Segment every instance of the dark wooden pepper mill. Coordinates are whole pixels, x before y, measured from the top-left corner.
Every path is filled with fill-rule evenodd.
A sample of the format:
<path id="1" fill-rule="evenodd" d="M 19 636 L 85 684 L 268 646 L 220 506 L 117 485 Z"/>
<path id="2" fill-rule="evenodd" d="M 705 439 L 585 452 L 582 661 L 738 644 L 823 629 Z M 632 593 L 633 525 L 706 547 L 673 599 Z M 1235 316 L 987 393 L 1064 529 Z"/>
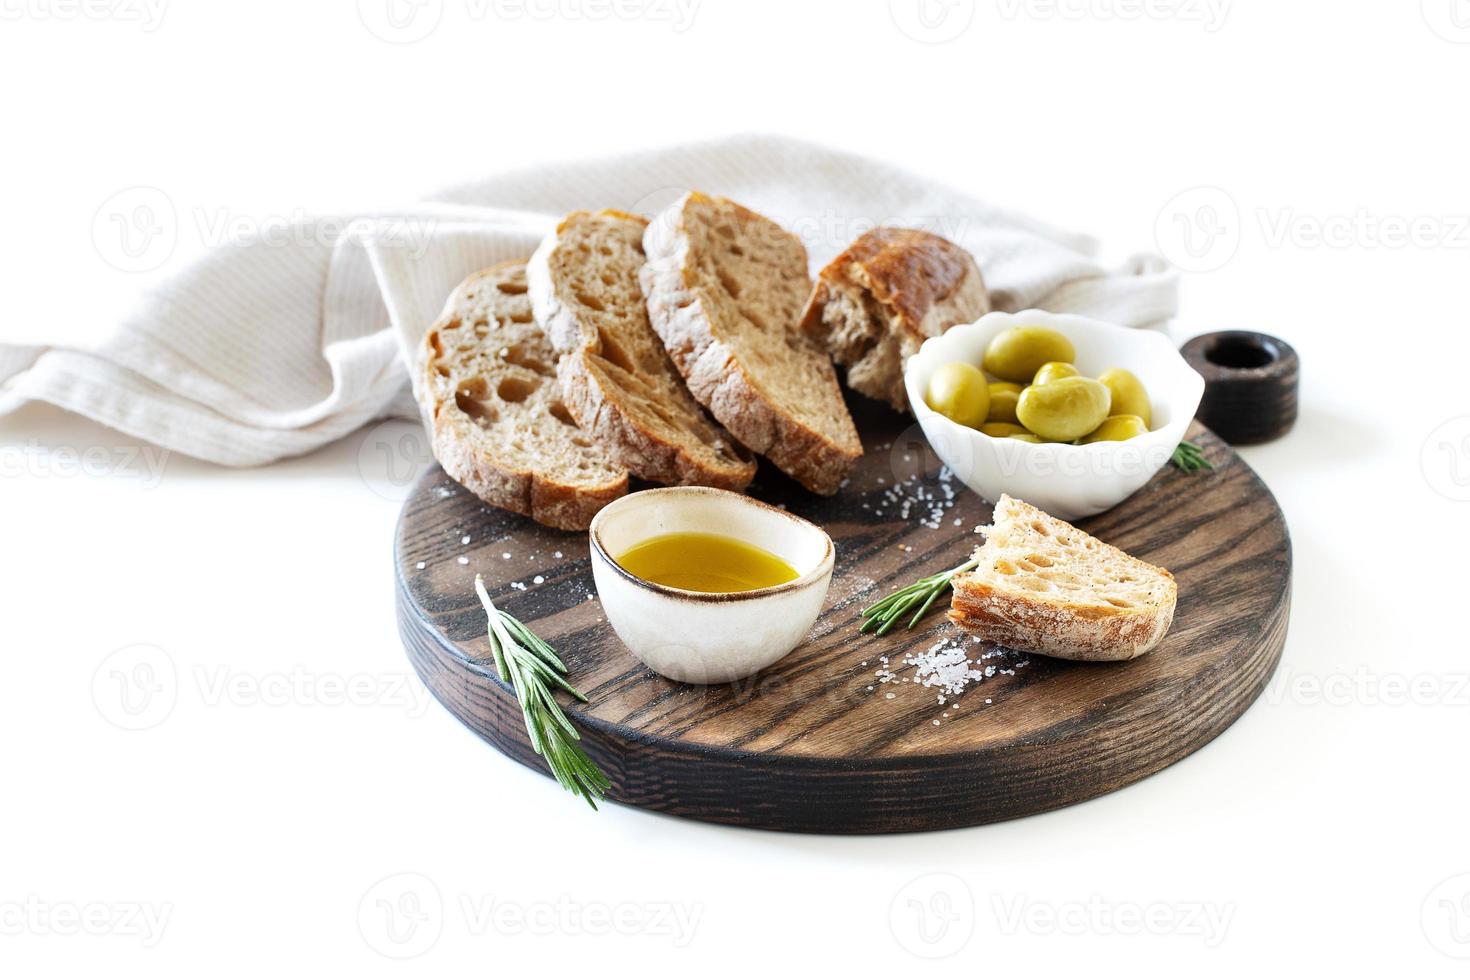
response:
<path id="1" fill-rule="evenodd" d="M 1205 334 L 1188 341 L 1180 350 L 1185 359 L 1205 379 L 1205 391 L 1196 417 L 1228 443 L 1241 445 L 1268 442 L 1289 432 L 1296 419 L 1300 361 L 1292 346 L 1277 338 L 1252 331 L 1228 331 Z"/>

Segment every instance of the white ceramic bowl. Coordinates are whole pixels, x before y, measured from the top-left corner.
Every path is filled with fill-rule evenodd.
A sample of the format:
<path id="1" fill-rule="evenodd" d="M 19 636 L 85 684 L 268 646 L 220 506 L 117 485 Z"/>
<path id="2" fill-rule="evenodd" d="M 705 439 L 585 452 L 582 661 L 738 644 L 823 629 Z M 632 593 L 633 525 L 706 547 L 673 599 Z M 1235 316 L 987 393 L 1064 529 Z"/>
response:
<path id="1" fill-rule="evenodd" d="M 1025 310 L 1019 313 L 990 313 L 975 323 L 954 326 L 938 337 L 927 340 L 906 365 L 905 381 L 908 397 L 926 437 L 940 459 L 971 489 L 993 503 L 1004 492 L 1068 521 L 1107 510 L 1139 489 L 1169 460 L 1199 406 L 1205 384 L 1164 335 L 1151 330 L 1122 327 L 1077 316 Z M 1125 367 L 1142 381 L 1152 401 L 1153 431 L 1124 442 L 1101 442 L 1083 446 L 1050 443 L 1036 444 L 990 436 L 958 424 L 929 408 L 923 395 L 933 371 L 946 362 L 963 361 L 979 366 L 989 341 L 1006 328 L 1035 324 L 1058 330 L 1069 338 L 1077 352 L 1076 366 L 1084 375 L 1095 377 L 1110 367 Z"/>
<path id="2" fill-rule="evenodd" d="M 805 638 L 820 611 L 830 584 L 835 556 L 832 540 L 821 528 L 805 520 L 741 494 L 704 487 L 669 487 L 636 492 L 609 503 L 595 517 L 589 530 L 594 581 L 609 622 L 630 651 L 651 669 L 674 680 L 694 684 L 721 684 L 753 674 L 785 656 Z M 613 557 L 654 536 L 682 532 L 714 533 L 738 539 L 779 556 L 799 574 L 794 581 L 763 589 L 730 593 L 703 593 L 659 585 L 634 576 L 616 563 Z"/>

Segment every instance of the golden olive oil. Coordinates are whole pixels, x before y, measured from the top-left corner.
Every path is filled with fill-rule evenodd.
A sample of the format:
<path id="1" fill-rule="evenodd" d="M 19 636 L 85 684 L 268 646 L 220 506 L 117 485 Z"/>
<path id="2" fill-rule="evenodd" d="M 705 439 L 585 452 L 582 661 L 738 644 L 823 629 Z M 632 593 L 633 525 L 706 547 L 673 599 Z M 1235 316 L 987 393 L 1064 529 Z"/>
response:
<path id="1" fill-rule="evenodd" d="M 697 592 L 724 593 L 753 590 L 778 585 L 798 578 L 796 571 L 780 558 L 762 549 L 728 536 L 697 532 L 682 532 L 657 536 L 639 543 L 616 558 L 618 564 L 633 575 L 656 584 Z"/>

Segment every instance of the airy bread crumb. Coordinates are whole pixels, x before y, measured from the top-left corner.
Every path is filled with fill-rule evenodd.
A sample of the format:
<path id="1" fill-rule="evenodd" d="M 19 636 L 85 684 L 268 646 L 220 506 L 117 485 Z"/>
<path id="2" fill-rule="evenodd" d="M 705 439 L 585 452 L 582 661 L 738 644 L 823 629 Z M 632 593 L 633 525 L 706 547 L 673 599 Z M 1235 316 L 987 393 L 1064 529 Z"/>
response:
<path id="1" fill-rule="evenodd" d="M 1178 586 L 1169 571 L 1147 564 L 1021 501 L 1003 495 L 995 505 L 992 525 L 983 529 L 987 540 L 975 553 L 977 568 L 955 578 L 950 619 L 961 627 L 997 644 L 1065 659 L 1097 661 L 1130 659 L 1151 650 L 1164 636 L 1172 622 Z"/>

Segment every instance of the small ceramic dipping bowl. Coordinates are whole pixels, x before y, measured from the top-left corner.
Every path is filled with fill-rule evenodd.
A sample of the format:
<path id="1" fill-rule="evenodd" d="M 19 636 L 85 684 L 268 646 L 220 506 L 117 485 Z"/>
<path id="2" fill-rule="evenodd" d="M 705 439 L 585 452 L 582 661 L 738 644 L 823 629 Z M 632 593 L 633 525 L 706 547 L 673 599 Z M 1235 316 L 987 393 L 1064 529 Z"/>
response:
<path id="1" fill-rule="evenodd" d="M 636 492 L 609 503 L 594 517 L 589 530 L 594 581 L 610 624 L 631 652 L 650 668 L 669 679 L 692 684 L 719 684 L 750 675 L 783 658 L 805 638 L 821 610 L 832 576 L 835 555 L 833 541 L 819 526 L 739 493 L 703 487 L 668 487 Z M 776 586 L 743 592 L 703 593 L 666 586 L 635 577 L 613 559 L 653 536 L 685 532 L 719 534 L 740 540 L 780 557 L 798 573 L 797 579 Z"/>

